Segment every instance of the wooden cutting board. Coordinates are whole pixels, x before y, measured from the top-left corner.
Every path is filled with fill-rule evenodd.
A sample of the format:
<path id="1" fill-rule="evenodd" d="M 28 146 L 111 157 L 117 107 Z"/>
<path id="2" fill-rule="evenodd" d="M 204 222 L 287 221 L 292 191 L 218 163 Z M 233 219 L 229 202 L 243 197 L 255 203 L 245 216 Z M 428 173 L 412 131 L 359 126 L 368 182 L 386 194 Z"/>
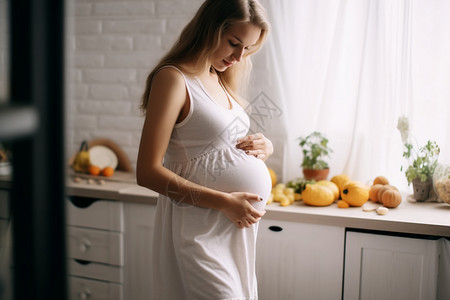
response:
<path id="1" fill-rule="evenodd" d="M 112 181 L 123 182 L 132 183 L 136 183 L 136 179 L 135 174 L 134 172 L 123 172 L 125 171 L 116 170 L 112 176 L 108 177 L 99 175 L 100 176 L 95 176 L 83 173 L 78 173 L 72 170 L 72 169 L 68 169 L 68 176 L 73 180 L 77 177 L 86 180 L 90 179 L 97 180 Z"/>

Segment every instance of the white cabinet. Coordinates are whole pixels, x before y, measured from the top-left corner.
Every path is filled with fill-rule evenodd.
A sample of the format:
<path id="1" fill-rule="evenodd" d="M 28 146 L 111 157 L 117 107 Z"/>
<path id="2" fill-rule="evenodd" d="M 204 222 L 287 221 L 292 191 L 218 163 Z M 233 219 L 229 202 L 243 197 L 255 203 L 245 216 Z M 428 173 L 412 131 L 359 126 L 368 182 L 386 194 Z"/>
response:
<path id="1" fill-rule="evenodd" d="M 67 225 L 69 288 L 69 296 L 71 300 L 79 299 L 106 300 L 124 300 L 123 293 L 124 244 L 123 239 L 124 232 L 123 209 L 123 203 L 118 201 L 98 200 L 76 197 L 72 197 L 71 201 L 67 201 Z"/>
<path id="2" fill-rule="evenodd" d="M 423 300 L 436 299 L 438 266 L 438 240 L 423 239 L 354 232 L 348 231 L 346 239 L 345 270 L 344 281 L 344 299 L 349 300 L 357 299 L 368 300 L 389 299 L 402 300 L 410 300 L 419 299 Z"/>
<path id="3" fill-rule="evenodd" d="M 265 218 L 260 221 L 257 245 L 257 255 L 256 268 L 260 300 L 288 300 L 341 299 L 343 266 L 345 229 L 340 227 L 272 220 Z"/>
<path id="4" fill-rule="evenodd" d="M 11 223 L 9 213 L 9 202 L 10 192 L 6 190 L 0 190 L 0 299 L 8 299 L 12 298 L 11 294 L 12 280 L 12 270 L 11 266 L 12 256 L 11 233 Z"/>
<path id="5" fill-rule="evenodd" d="M 150 284 L 152 275 L 150 261 L 152 250 L 153 227 L 156 209 L 156 205 L 133 203 L 125 203 L 125 242 L 126 246 L 125 251 L 125 274 L 124 299 L 142 300 L 146 300 L 150 298 Z"/>

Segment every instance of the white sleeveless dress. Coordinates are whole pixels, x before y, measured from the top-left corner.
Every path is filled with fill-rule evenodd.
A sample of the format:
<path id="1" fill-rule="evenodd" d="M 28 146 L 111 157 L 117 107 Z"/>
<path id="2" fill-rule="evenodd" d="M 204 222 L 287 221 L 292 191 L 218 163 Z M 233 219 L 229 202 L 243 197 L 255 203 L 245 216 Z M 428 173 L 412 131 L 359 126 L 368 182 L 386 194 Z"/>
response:
<path id="1" fill-rule="evenodd" d="M 154 231 L 152 261 L 153 274 L 152 283 L 153 299 L 164 300 L 174 300 L 257 299 L 257 282 L 255 274 L 255 253 L 258 222 L 249 228 L 239 229 L 222 213 L 216 210 L 199 207 L 182 203 L 161 195 L 158 200 Z M 257 210 L 264 210 L 271 188 L 271 180 L 265 162 L 247 154 L 242 150 L 236 148 L 237 139 L 246 135 L 249 129 L 249 117 L 239 104 L 229 96 L 233 109 L 227 109 L 217 104 L 209 95 L 198 78 L 185 75 L 177 69 L 184 77 L 190 101 L 190 110 L 186 118 L 174 128 L 164 160 L 164 166 L 175 173 L 188 180 L 210 188 L 226 192 L 252 192 L 261 196 L 264 201 L 252 203 Z M 192 191 L 194 197 L 202 191 Z"/>

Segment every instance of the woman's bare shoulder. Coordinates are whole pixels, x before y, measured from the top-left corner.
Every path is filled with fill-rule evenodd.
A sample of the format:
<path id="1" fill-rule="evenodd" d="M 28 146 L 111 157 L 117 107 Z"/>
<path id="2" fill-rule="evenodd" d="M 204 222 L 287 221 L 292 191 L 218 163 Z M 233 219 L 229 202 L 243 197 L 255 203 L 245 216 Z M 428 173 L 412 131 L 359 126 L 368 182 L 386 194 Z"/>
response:
<path id="1" fill-rule="evenodd" d="M 166 66 L 159 69 L 154 76 L 153 81 L 164 81 L 177 83 L 178 82 L 184 82 L 184 78 L 182 72 L 177 68 L 173 66 Z"/>
<path id="2" fill-rule="evenodd" d="M 154 76 L 152 82 L 152 94 L 160 96 L 163 95 L 177 95 L 181 96 L 185 95 L 186 91 L 186 83 L 183 75 L 180 70 L 173 67 L 162 67 Z"/>

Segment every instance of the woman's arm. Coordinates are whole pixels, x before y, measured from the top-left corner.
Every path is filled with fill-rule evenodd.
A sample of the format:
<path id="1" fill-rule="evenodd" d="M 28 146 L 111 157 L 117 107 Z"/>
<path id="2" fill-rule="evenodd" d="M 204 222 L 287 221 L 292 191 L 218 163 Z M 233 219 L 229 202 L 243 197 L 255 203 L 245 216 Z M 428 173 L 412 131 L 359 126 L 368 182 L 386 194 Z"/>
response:
<path id="1" fill-rule="evenodd" d="M 140 143 L 136 169 L 137 183 L 177 201 L 208 208 L 212 208 L 221 211 L 234 223 L 239 227 L 248 227 L 259 220 L 264 214 L 253 207 L 249 201 L 256 201 L 260 200 L 258 195 L 249 193 L 227 193 L 211 189 L 191 182 L 181 177 L 164 167 L 162 163 L 174 126 L 183 114 L 183 109 L 189 100 L 184 80 L 181 74 L 173 68 L 163 68 L 154 77 Z"/>

